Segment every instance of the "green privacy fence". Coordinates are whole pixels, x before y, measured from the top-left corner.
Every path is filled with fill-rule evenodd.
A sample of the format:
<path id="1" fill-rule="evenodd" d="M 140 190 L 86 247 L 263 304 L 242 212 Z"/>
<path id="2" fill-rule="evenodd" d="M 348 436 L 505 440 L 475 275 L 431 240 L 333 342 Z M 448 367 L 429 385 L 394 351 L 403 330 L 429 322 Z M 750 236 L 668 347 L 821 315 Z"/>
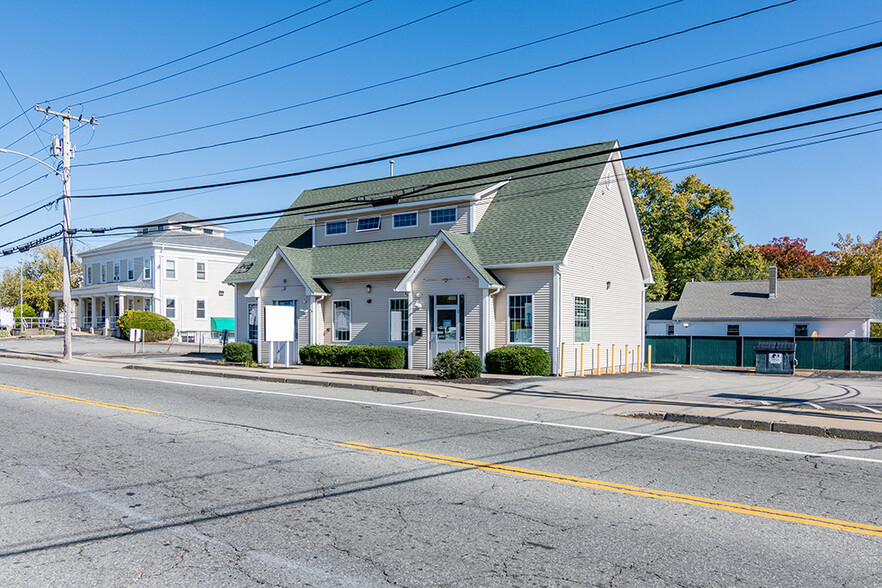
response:
<path id="1" fill-rule="evenodd" d="M 668 364 L 749 367 L 755 366 L 756 357 L 755 348 L 758 343 L 764 341 L 795 341 L 798 369 L 869 371 L 882 371 L 882 338 L 869 338 L 767 337 L 667 336 L 646 336 L 646 346 L 652 346 L 652 362 Z"/>

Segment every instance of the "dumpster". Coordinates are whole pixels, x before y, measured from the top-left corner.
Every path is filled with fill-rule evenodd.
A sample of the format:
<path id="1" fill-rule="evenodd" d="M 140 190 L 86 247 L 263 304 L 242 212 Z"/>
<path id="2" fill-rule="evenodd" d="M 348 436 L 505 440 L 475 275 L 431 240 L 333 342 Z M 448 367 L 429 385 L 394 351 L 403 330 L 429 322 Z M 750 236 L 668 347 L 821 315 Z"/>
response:
<path id="1" fill-rule="evenodd" d="M 756 372 L 767 374 L 793 374 L 797 363 L 795 358 L 796 346 L 796 342 L 786 341 L 766 341 L 757 343 L 755 348 L 756 356 Z"/>

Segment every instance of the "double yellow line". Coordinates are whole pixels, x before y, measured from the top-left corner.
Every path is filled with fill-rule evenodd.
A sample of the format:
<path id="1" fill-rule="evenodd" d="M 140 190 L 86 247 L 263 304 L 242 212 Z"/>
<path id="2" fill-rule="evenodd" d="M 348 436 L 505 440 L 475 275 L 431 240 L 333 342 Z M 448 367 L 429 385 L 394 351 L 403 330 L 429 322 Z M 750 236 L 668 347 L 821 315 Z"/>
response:
<path id="1" fill-rule="evenodd" d="M 394 448 L 367 445 L 362 443 L 347 442 L 336 444 L 337 446 L 378 453 L 504 474 L 579 486 L 698 506 L 742 514 L 795 523 L 822 527 L 849 532 L 882 537 L 882 527 L 798 513 L 730 502 L 633 486 L 516 467 Z"/>
<path id="2" fill-rule="evenodd" d="M 0 389 L 49 398 L 73 402 L 95 406 L 131 412 L 139 414 L 163 414 L 160 412 L 141 408 L 102 402 L 94 401 L 76 397 L 32 390 L 3 385 L 0 385 Z"/>

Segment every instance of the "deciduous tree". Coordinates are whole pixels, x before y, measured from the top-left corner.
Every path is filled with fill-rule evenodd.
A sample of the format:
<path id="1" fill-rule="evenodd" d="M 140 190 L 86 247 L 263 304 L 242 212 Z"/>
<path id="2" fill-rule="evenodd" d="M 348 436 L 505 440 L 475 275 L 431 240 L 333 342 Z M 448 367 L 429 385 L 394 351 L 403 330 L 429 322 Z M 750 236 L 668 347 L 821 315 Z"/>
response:
<path id="1" fill-rule="evenodd" d="M 22 285 L 24 302 L 39 312 L 50 310 L 54 306 L 48 293 L 62 289 L 62 254 L 60 248 L 53 245 L 47 245 L 35 249 L 28 260 L 23 261 L 22 274 Z M 17 305 L 19 300 L 20 282 L 19 268 L 10 268 L 5 270 L 0 278 L 0 306 L 9 307 Z M 72 286 L 77 287 L 81 281 L 81 271 L 78 263 L 74 263 L 72 267 Z"/>
<path id="2" fill-rule="evenodd" d="M 764 269 L 761 257 L 754 251 L 742 247 L 744 241 L 731 220 L 732 198 L 727 190 L 707 184 L 694 175 L 688 176 L 674 186 L 668 177 L 645 168 L 628 168 L 627 173 L 647 248 L 664 269 L 663 280 L 653 291 L 653 299 L 678 299 L 687 281 L 694 280 L 754 279 L 762 276 Z"/>
<path id="3" fill-rule="evenodd" d="M 856 275 L 867 275 L 871 276 L 872 292 L 874 296 L 882 296 L 882 231 L 880 231 L 869 242 L 863 242 L 860 236 L 854 237 L 850 234 L 839 234 L 838 241 L 833 244 L 834 249 L 827 253 L 832 269 L 832 273 L 837 276 Z"/>
<path id="4" fill-rule="evenodd" d="M 756 250 L 768 264 L 777 266 L 779 278 L 799 278 L 820 277 L 830 275 L 831 269 L 830 264 L 826 255 L 806 248 L 807 239 L 784 236 L 779 238 L 773 238 L 770 243 L 756 246 Z"/>

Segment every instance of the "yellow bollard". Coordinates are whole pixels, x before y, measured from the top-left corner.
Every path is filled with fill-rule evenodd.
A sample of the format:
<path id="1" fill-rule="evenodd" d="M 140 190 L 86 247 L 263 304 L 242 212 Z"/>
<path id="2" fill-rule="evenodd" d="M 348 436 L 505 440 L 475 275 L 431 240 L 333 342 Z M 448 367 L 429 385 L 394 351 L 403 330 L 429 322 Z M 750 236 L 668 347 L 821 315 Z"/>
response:
<path id="1" fill-rule="evenodd" d="M 641 357 L 641 346 L 639 345 L 637 346 L 636 361 L 636 365 L 638 373 L 642 372 Z"/>
<path id="2" fill-rule="evenodd" d="M 596 375 L 600 376 L 600 357 L 601 345 L 597 343 L 596 349 L 595 362 L 596 360 L 595 371 Z"/>
<path id="3" fill-rule="evenodd" d="M 651 372 L 651 362 L 652 346 L 648 344 L 647 349 L 647 372 Z"/>
<path id="4" fill-rule="evenodd" d="M 584 375 L 584 342 L 580 347 L 580 371 L 579 373 L 580 377 Z"/>
<path id="5" fill-rule="evenodd" d="M 629 373 L 629 350 L 628 345 L 625 345 L 624 354 L 624 372 L 625 374 Z"/>
<path id="6" fill-rule="evenodd" d="M 615 374 L 615 367 L 616 362 L 615 355 L 615 347 L 614 343 L 611 347 L 611 362 L 612 362 L 610 366 L 611 370 L 610 374 Z"/>

